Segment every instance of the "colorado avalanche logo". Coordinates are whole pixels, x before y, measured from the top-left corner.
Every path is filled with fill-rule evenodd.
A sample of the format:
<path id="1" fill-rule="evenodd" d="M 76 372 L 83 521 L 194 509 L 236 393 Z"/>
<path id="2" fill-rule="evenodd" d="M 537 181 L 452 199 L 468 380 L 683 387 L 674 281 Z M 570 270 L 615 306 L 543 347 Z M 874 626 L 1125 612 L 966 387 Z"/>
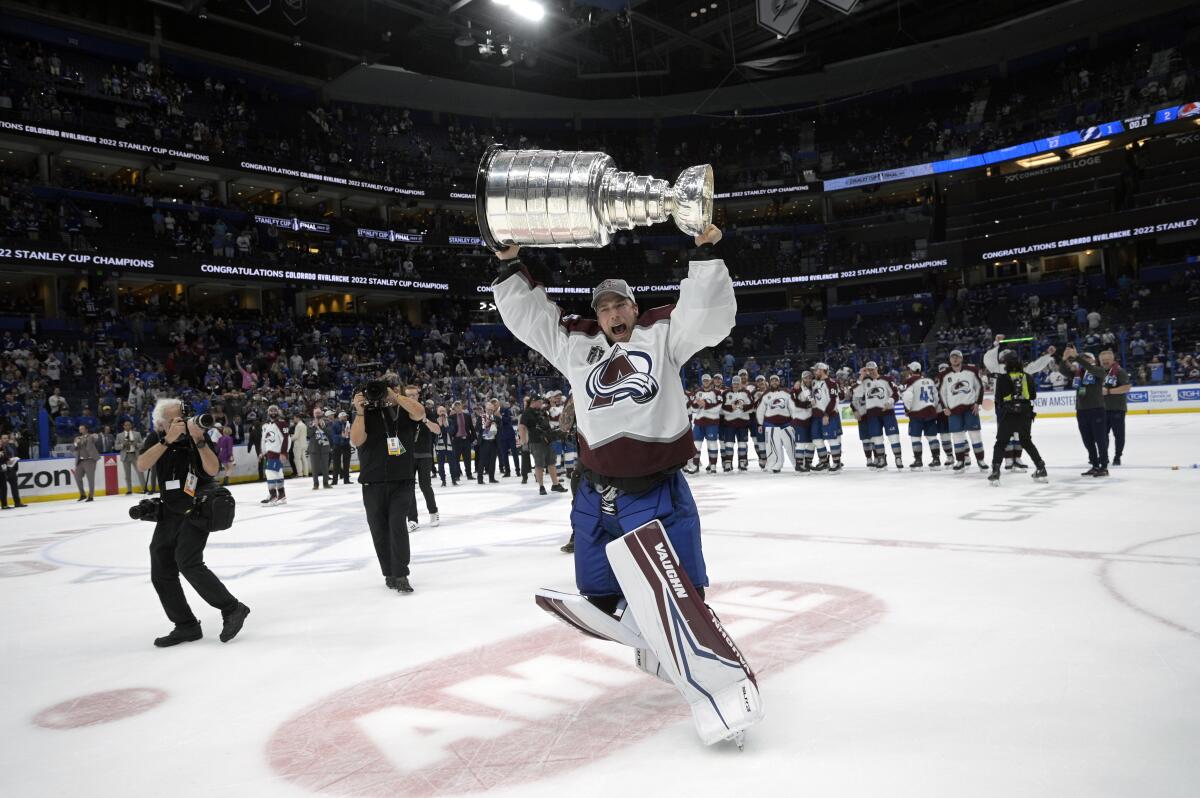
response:
<path id="1" fill-rule="evenodd" d="M 882 399 L 886 397 L 886 392 L 883 386 L 877 385 L 871 385 L 867 391 L 867 399 Z"/>
<path id="2" fill-rule="evenodd" d="M 968 382 L 959 380 L 951 382 L 951 395 L 965 395 L 973 393 L 975 391 Z"/>
<path id="3" fill-rule="evenodd" d="M 591 399 L 589 410 L 606 407 L 630 397 L 637 404 L 647 403 L 655 397 L 659 390 L 659 384 L 651 374 L 652 360 L 648 354 L 640 351 L 627 351 L 616 344 L 610 351 L 607 358 L 600 362 L 589 374 L 585 388 Z"/>

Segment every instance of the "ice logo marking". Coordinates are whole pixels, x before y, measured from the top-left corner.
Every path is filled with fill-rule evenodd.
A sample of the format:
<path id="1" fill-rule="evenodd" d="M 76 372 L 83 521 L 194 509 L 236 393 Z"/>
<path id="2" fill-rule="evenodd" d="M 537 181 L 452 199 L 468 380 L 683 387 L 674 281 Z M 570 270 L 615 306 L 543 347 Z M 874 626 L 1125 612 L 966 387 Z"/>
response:
<path id="1" fill-rule="evenodd" d="M 632 350 L 627 351 L 618 345 L 614 345 L 607 357 L 595 366 L 587 378 L 585 389 L 591 400 L 589 410 L 607 407 L 626 399 L 631 399 L 638 404 L 644 404 L 652 400 L 660 390 L 658 382 L 651 374 L 653 362 L 648 353 Z"/>

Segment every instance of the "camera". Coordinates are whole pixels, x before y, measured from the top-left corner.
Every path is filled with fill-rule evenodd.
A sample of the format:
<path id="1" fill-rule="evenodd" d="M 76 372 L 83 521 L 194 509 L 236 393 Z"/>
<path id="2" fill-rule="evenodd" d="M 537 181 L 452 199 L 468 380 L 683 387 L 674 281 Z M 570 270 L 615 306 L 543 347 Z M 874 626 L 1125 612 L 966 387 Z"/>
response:
<path id="1" fill-rule="evenodd" d="M 362 383 L 355 389 L 355 393 L 362 393 L 364 400 L 364 410 L 380 409 L 386 406 L 390 386 L 386 380 L 380 379 L 371 379 Z M 373 372 L 383 368 L 381 363 L 362 363 L 357 367 L 360 372 Z"/>
<path id="2" fill-rule="evenodd" d="M 198 427 L 206 431 L 215 427 L 215 419 L 211 413 L 201 413 L 197 414 L 193 413 L 193 408 L 188 401 L 181 402 L 182 415 L 187 422 L 195 424 Z"/>
<path id="3" fill-rule="evenodd" d="M 157 522 L 161 500 L 157 498 L 142 499 L 135 505 L 129 508 L 129 515 L 131 519 L 153 522 Z"/>

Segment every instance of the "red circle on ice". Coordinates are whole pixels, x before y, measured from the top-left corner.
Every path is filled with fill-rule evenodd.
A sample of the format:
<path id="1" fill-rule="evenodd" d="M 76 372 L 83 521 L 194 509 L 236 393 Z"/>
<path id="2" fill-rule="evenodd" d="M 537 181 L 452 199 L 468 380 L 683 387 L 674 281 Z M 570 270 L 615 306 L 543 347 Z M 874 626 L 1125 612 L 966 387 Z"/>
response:
<path id="1" fill-rule="evenodd" d="M 62 702 L 39 712 L 32 719 L 33 724 L 48 729 L 71 729 L 104 724 L 143 713 L 163 702 L 167 696 L 166 692 L 152 688 L 127 688 L 85 695 Z"/>
<path id="2" fill-rule="evenodd" d="M 305 789 L 332 794 L 397 798 L 480 792 L 539 780 L 585 766 L 675 724 L 690 724 L 689 713 L 675 689 L 635 669 L 632 650 L 614 643 L 599 643 L 599 650 L 574 631 L 556 625 L 347 687 L 308 707 L 282 725 L 269 742 L 267 752 L 273 770 Z M 807 583 L 753 582 L 714 587 L 707 598 L 756 671 L 770 713 L 770 676 L 869 628 L 885 613 L 883 602 L 869 594 L 838 586 Z"/>

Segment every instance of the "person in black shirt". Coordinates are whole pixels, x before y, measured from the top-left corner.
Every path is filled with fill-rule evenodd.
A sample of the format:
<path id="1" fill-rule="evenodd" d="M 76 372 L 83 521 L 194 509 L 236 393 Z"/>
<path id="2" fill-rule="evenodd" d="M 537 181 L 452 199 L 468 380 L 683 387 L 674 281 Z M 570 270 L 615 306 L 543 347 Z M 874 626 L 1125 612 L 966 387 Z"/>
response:
<path id="1" fill-rule="evenodd" d="M 426 505 L 431 527 L 439 526 L 440 518 L 432 484 L 433 440 L 441 431 L 440 424 L 427 417 L 418 425 L 413 450 L 417 477 Z M 419 527 L 416 502 L 414 493 L 408 516 L 410 533 Z M 420 387 L 415 385 L 407 385 L 404 390 L 406 396 L 414 401 L 419 401 Z"/>
<path id="2" fill-rule="evenodd" d="M 177 399 L 159 399 L 153 411 L 154 431 L 147 437 L 137 461 L 137 468 L 142 471 L 155 470 L 162 493 L 159 515 L 150 546 L 152 583 L 168 617 L 176 626 L 172 632 L 153 641 L 156 646 L 165 647 L 200 639 L 202 635 L 200 623 L 190 609 L 179 580 L 181 574 L 205 601 L 222 612 L 223 624 L 220 640 L 226 643 L 238 634 L 250 609 L 233 596 L 202 560 L 208 533 L 190 513 L 196 495 L 213 486 L 220 466 L 215 448 L 201 427 L 183 418 L 181 401 Z"/>
<path id="3" fill-rule="evenodd" d="M 427 419 L 422 404 L 389 387 L 382 407 L 366 409 L 363 393 L 356 393 L 353 402 L 356 413 L 350 432 L 350 443 L 358 449 L 360 463 L 359 482 L 363 487 L 363 499 L 368 522 L 386 587 L 410 594 L 414 590 L 408 580 L 410 555 L 407 521 L 414 498 L 415 466 L 414 452 L 418 428 Z"/>
<path id="4" fill-rule="evenodd" d="M 541 495 L 548 495 L 543 480 L 544 470 L 548 471 L 552 486 L 551 490 L 555 492 L 567 492 L 558 481 L 557 473 L 550 446 L 552 434 L 548 416 L 543 407 L 543 399 L 539 396 L 532 396 L 528 407 L 521 416 L 518 431 L 518 440 L 521 445 L 528 445 L 534 469 L 534 474 Z"/>

